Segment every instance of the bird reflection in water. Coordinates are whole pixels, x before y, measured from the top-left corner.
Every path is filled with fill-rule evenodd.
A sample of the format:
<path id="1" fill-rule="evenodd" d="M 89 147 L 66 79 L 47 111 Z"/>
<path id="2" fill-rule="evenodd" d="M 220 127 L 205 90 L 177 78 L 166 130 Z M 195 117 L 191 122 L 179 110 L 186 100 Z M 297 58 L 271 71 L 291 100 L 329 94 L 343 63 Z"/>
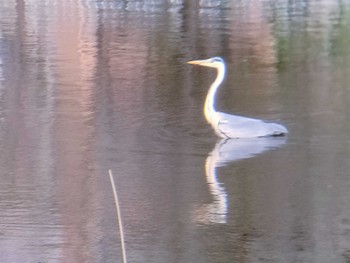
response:
<path id="1" fill-rule="evenodd" d="M 209 204 L 205 204 L 194 210 L 194 220 L 196 223 L 207 224 L 217 224 L 215 223 L 223 224 L 227 222 L 228 202 L 228 198 L 226 190 L 218 180 L 217 172 L 217 168 L 226 166 L 232 162 L 253 157 L 266 151 L 277 148 L 285 144 L 286 139 L 283 137 L 267 137 L 263 138 L 241 139 L 240 140 L 232 139 L 223 139 L 217 142 L 213 150 L 211 151 L 206 159 L 205 165 L 206 179 L 213 201 Z"/>

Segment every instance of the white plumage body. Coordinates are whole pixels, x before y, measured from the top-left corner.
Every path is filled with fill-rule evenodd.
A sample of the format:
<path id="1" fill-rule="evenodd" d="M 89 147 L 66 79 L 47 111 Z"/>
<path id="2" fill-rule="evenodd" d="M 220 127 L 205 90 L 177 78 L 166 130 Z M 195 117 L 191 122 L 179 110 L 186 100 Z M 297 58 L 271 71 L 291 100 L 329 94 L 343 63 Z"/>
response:
<path id="1" fill-rule="evenodd" d="M 278 136 L 286 134 L 288 132 L 286 128 L 279 124 L 274 123 L 270 123 L 257 119 L 250 118 L 233 115 L 221 112 L 215 112 L 210 122 L 216 133 L 219 137 L 224 138 L 251 138 L 271 136 Z"/>

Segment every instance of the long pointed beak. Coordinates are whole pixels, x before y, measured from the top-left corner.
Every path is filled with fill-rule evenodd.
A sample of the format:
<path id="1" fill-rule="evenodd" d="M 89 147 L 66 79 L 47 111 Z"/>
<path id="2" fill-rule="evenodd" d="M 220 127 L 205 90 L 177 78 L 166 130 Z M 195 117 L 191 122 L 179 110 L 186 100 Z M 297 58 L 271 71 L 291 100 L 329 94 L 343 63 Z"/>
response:
<path id="1" fill-rule="evenodd" d="M 196 60 L 188 61 L 187 64 L 198 65 L 205 66 L 209 66 L 209 64 L 208 59 L 204 59 L 206 60 Z"/>
<path id="2" fill-rule="evenodd" d="M 203 60 L 194 60 L 192 61 L 188 61 L 187 64 L 198 65 L 200 65 L 202 61 Z"/>

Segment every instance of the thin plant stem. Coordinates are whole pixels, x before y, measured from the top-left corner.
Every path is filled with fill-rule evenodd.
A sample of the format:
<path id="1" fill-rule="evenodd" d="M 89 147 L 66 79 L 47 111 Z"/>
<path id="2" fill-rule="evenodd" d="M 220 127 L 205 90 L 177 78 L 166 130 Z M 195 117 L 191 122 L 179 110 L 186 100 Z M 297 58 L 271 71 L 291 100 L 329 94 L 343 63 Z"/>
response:
<path id="1" fill-rule="evenodd" d="M 119 229 L 121 244 L 123 260 L 123 263 L 127 263 L 126 252 L 124 238 L 124 233 L 123 229 L 122 220 L 120 209 L 117 192 L 113 176 L 111 169 L 109 169 L 109 174 L 113 192 L 115 202 L 117 213 Z"/>

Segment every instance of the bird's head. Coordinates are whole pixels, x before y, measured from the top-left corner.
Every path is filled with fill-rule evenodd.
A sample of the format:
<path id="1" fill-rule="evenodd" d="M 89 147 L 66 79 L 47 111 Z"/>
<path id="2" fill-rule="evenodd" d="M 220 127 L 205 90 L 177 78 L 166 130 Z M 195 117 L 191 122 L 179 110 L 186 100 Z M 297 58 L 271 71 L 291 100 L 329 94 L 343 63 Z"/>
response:
<path id="1" fill-rule="evenodd" d="M 207 67 L 218 68 L 223 65 L 224 65 L 224 62 L 222 58 L 218 57 L 213 57 L 208 59 L 202 60 L 198 60 L 188 61 L 187 63 L 189 64 L 203 66 Z"/>

